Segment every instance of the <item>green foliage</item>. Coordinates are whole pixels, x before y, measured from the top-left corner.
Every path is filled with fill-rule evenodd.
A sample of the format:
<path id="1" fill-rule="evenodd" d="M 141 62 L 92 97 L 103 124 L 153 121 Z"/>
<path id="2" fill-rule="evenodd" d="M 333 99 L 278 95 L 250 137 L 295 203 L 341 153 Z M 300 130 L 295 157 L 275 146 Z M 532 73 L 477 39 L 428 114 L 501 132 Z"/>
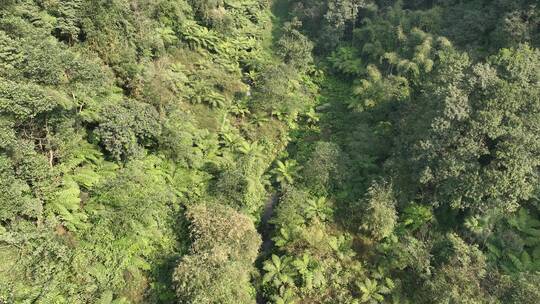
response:
<path id="1" fill-rule="evenodd" d="M 290 64 L 301 71 L 309 70 L 311 65 L 313 64 L 312 52 L 313 48 L 313 43 L 298 30 L 301 26 L 301 22 L 297 20 L 293 20 L 292 22 L 286 22 L 283 26 L 282 35 L 277 42 L 277 52 L 283 59 L 285 63 Z"/>
<path id="2" fill-rule="evenodd" d="M 540 265 L 538 261 L 540 253 L 540 243 L 537 239 L 540 232 L 540 223 L 536 216 L 535 212 L 526 208 L 521 208 L 514 214 L 506 219 L 506 223 L 498 225 L 491 234 L 487 241 L 486 247 L 488 252 L 487 256 L 492 261 L 499 264 L 502 269 L 507 273 L 532 272 L 538 271 Z"/>
<path id="3" fill-rule="evenodd" d="M 187 21 L 182 24 L 180 29 L 181 35 L 181 39 L 189 45 L 189 47 L 193 49 L 202 48 L 213 51 L 216 51 L 218 38 L 212 31 L 205 27 L 199 25 L 193 21 Z"/>
<path id="4" fill-rule="evenodd" d="M 45 207 L 47 211 L 51 211 L 59 215 L 66 227 L 70 230 L 76 230 L 79 228 L 83 228 L 87 227 L 86 223 L 87 215 L 81 212 L 80 207 L 81 200 L 80 197 L 80 189 L 77 183 L 70 179 L 64 179 L 62 187 L 56 191 L 54 197 L 49 201 Z"/>
<path id="5" fill-rule="evenodd" d="M 377 281 L 366 278 L 363 282 L 359 282 L 356 284 L 362 295 L 360 299 L 360 303 L 368 303 L 372 304 L 380 303 L 384 302 L 384 295 L 389 294 L 393 288 L 394 284 L 391 279 L 387 278 L 385 284 L 379 285 Z"/>
<path id="6" fill-rule="evenodd" d="M 433 213 L 430 207 L 416 204 L 413 203 L 405 208 L 402 215 L 400 217 L 403 221 L 401 225 L 406 229 L 410 231 L 415 231 L 425 225 L 429 223 L 433 220 Z"/>
<path id="7" fill-rule="evenodd" d="M 296 115 L 311 101 L 309 99 L 313 93 L 314 88 L 312 83 L 308 79 L 300 77 L 295 69 L 289 65 L 282 64 L 278 65 L 271 65 L 264 68 L 257 79 L 255 85 L 254 97 L 258 100 L 257 108 L 261 108 L 269 112 L 269 110 L 278 110 L 283 113 L 289 113 L 289 117 L 294 120 Z"/>
<path id="8" fill-rule="evenodd" d="M 313 151 L 307 164 L 302 171 L 302 175 L 305 180 L 306 185 L 315 192 L 321 195 L 324 195 L 339 188 L 347 179 L 349 173 L 347 169 L 348 161 L 347 156 L 336 143 L 322 142 L 315 143 Z"/>
<path id="9" fill-rule="evenodd" d="M 0 267 L 0 303 L 256 303 L 539 303 L 540 235 L 538 192 L 540 97 L 539 6 L 530 0 L 412 1 L 362 0 L 110 0 L 104 1 L 60 0 L 0 0 Z"/>
<path id="10" fill-rule="evenodd" d="M 363 71 L 363 67 L 361 58 L 358 49 L 350 47 L 341 47 L 336 50 L 332 54 L 328 59 L 334 69 L 344 74 L 354 76 L 359 76 Z"/>
<path id="11" fill-rule="evenodd" d="M 248 155 L 239 158 L 237 168 L 227 168 L 219 177 L 216 187 L 218 196 L 222 196 L 228 200 L 232 206 L 249 214 L 256 214 L 259 210 L 266 198 L 264 185 L 266 184 L 266 177 L 261 167 L 261 161 L 255 151 L 243 150 Z"/>
<path id="12" fill-rule="evenodd" d="M 153 108 L 144 104 L 132 101 L 128 101 L 123 104 L 114 104 L 103 109 L 101 113 L 100 123 L 95 133 L 102 144 L 115 160 L 126 160 L 141 154 L 142 147 L 147 146 L 151 146 L 156 140 L 160 133 L 160 125 L 158 122 L 158 112 Z"/>
<path id="13" fill-rule="evenodd" d="M 230 208 L 218 205 L 198 205 L 187 210 L 187 218 L 191 221 L 190 232 L 193 241 L 189 254 L 183 257 L 175 270 L 174 277 L 178 299 L 178 303 L 255 303 L 254 293 L 250 282 L 252 270 L 252 264 L 257 256 L 259 246 L 261 242 L 253 224 L 249 218 L 236 212 Z"/>
<path id="14" fill-rule="evenodd" d="M 213 280 L 231 303 L 253 303 L 256 296 L 252 285 L 253 265 L 260 244 L 253 222 L 264 203 L 267 181 L 265 172 L 282 147 L 273 139 L 282 137 L 286 126 L 278 125 L 271 136 L 261 131 L 262 125 L 245 125 L 251 118 L 252 106 L 260 101 L 252 96 L 244 73 L 258 74 L 271 61 L 281 61 L 270 49 L 269 6 L 263 1 L 231 1 L 213 3 L 162 0 L 158 1 L 63 1 L 2 1 L 0 8 L 0 224 L 0 257 L 8 262 L 0 267 L 0 303 L 170 303 L 178 300 L 173 281 L 174 266 L 187 249 L 188 233 L 183 222 L 183 208 L 188 205 L 193 211 L 200 200 L 220 200 L 220 205 L 200 217 L 210 219 L 223 212 L 232 225 L 242 221 L 249 230 L 238 239 L 231 239 L 230 263 L 217 270 L 209 267 L 205 255 L 211 251 L 218 260 L 223 257 L 217 248 L 203 248 L 203 235 L 197 235 L 197 252 L 180 259 L 204 288 Z M 200 227 L 216 233 L 204 242 L 209 243 L 229 236 L 200 223 Z M 238 174 L 244 186 L 238 194 L 230 184 Z M 216 293 L 206 300 L 210 303 L 227 303 Z M 250 237 L 250 253 L 236 243 Z M 298 71 L 290 71 L 290 79 L 299 79 Z M 249 218 L 225 206 L 251 214 Z M 231 114 L 226 112 L 231 105 L 239 105 Z M 236 292 L 228 287 L 238 282 Z M 222 188 L 224 196 L 214 188 Z"/>
<path id="15" fill-rule="evenodd" d="M 414 149 L 413 158 L 422 154 L 418 160 L 426 164 L 416 174 L 423 190 L 435 185 L 437 194 L 432 201 L 436 205 L 441 201 L 449 202 L 453 208 L 474 208 L 481 210 L 490 206 L 507 210 L 515 210 L 520 200 L 529 198 L 533 190 L 532 184 L 526 182 L 535 178 L 530 168 L 529 147 L 534 146 L 535 139 L 524 129 L 535 128 L 528 125 L 528 114 L 521 111 L 521 107 L 535 107 L 535 96 L 531 99 L 523 96 L 535 95 L 536 89 L 527 85 L 536 78 L 535 73 L 528 69 L 537 65 L 537 52 L 526 46 L 522 46 L 518 49 L 501 51 L 499 55 L 491 58 L 490 63 L 471 66 L 466 56 L 453 52 L 440 54 L 441 63 L 437 70 L 432 92 L 427 94 L 423 121 L 427 119 L 433 123 L 426 133 L 413 141 L 423 144 Z M 421 131 L 421 123 L 416 115 L 411 121 L 411 127 Z M 461 85 L 465 79 L 469 79 L 471 86 Z M 436 102 L 440 108 L 433 108 L 433 103 L 437 99 L 445 102 Z M 522 145 L 526 142 L 532 144 Z"/>
<path id="16" fill-rule="evenodd" d="M 308 290 L 312 290 L 314 288 L 319 288 L 325 283 L 323 275 L 321 271 L 321 267 L 318 262 L 308 255 L 304 254 L 301 258 L 294 260 L 292 263 L 301 278 L 301 288 L 304 288 Z"/>
<path id="17" fill-rule="evenodd" d="M 356 212 L 362 212 L 361 219 L 361 228 L 370 234 L 373 239 L 378 240 L 384 239 L 392 234 L 397 221 L 397 216 L 395 208 L 396 201 L 394 195 L 391 185 L 376 183 L 369 188 L 364 201 L 360 207 L 362 210 Z"/>
<path id="18" fill-rule="evenodd" d="M 320 197 L 316 199 L 312 199 L 308 200 L 305 209 L 306 218 L 312 220 L 317 220 L 324 221 L 329 220 L 333 212 L 333 210 L 328 205 L 327 199 L 324 197 Z"/>
<path id="19" fill-rule="evenodd" d="M 265 272 L 263 279 L 263 284 L 267 284 L 270 283 L 273 287 L 278 288 L 284 285 L 294 285 L 294 277 L 295 273 L 293 269 L 292 261 L 290 257 L 286 257 L 282 258 L 276 255 L 272 255 L 271 259 L 265 262 L 263 268 Z"/>
<path id="20" fill-rule="evenodd" d="M 528 273 L 524 272 L 513 278 L 509 288 L 505 300 L 509 303 L 535 303 L 540 297 L 538 290 L 536 287 L 538 283 L 539 278 L 538 273 Z"/>
<path id="21" fill-rule="evenodd" d="M 387 78 L 383 79 L 382 76 L 375 66 L 369 65 L 367 68 L 367 79 L 361 79 L 353 91 L 356 96 L 350 101 L 349 108 L 361 111 L 367 110 L 379 106 L 383 103 L 388 103 L 394 101 L 400 102 L 406 100 L 410 95 L 408 83 L 406 78 L 399 76 L 390 76 Z"/>
<path id="22" fill-rule="evenodd" d="M 481 286 L 481 281 L 486 275 L 486 263 L 485 258 L 481 251 L 475 246 L 466 244 L 463 240 L 456 235 L 450 233 L 444 241 L 446 247 L 440 257 L 444 260 L 430 281 L 429 286 L 430 297 L 439 302 L 448 302 L 464 303 L 479 302 L 488 298 Z"/>
<path id="23" fill-rule="evenodd" d="M 0 157 L 0 182 L 2 191 L 0 191 L 0 220 L 3 221 L 15 220 L 20 216 L 27 216 L 33 218 L 38 218 L 42 216 L 42 203 L 32 195 L 31 187 L 23 180 L 16 178 L 13 171 L 11 162 L 6 157 Z"/>
<path id="24" fill-rule="evenodd" d="M 525 302 L 539 300 L 526 280 L 533 282 L 537 264 L 536 221 L 539 213 L 535 209 L 537 183 L 535 150 L 537 145 L 534 117 L 540 94 L 537 90 L 538 32 L 535 28 L 538 9 L 528 1 L 372 1 L 332 1 L 299 0 L 290 2 L 291 19 L 297 18 L 302 21 L 304 32 L 314 41 L 317 54 L 324 58 L 321 65 L 335 75 L 321 80 L 318 134 L 307 132 L 311 125 L 302 126 L 288 151 L 288 157 L 303 166 L 302 182 L 295 185 L 306 190 L 282 188 L 283 196 L 273 222 L 277 225 L 274 237 L 278 253 L 298 257 L 308 253 L 319 257 L 330 270 L 332 262 L 318 240 L 325 239 L 341 266 L 348 261 L 362 260 L 368 272 L 357 271 L 357 280 L 340 285 L 348 276 L 334 269 L 342 278 L 333 277 L 332 286 L 325 286 L 317 296 L 291 287 L 301 301 L 324 303 L 324 292 L 332 292 L 332 302 L 457 303 L 510 303 L 522 295 Z M 331 199 L 335 217 L 327 222 L 309 220 L 317 201 L 309 200 L 321 196 Z M 377 291 L 389 273 L 393 284 L 383 294 Z M 383 179 L 393 184 L 373 184 L 361 200 L 360 196 L 370 181 Z M 333 150 L 313 142 L 321 140 L 337 145 Z M 335 171 L 344 172 L 345 181 L 332 180 Z M 340 231 L 353 231 L 353 252 L 349 251 L 351 239 Z M 277 296 L 285 293 L 283 289 L 272 292 Z M 358 228 L 369 237 L 358 235 Z M 356 286 L 357 291 L 345 287 Z"/>
<path id="25" fill-rule="evenodd" d="M 294 160 L 285 160 L 285 162 L 278 160 L 276 163 L 276 166 L 272 171 L 274 174 L 277 182 L 283 186 L 293 184 L 295 180 L 298 176 L 298 170 L 300 169 L 297 164 Z"/>
<path id="26" fill-rule="evenodd" d="M 313 37 L 318 43 L 319 47 L 327 49 L 331 49 L 337 45 L 342 38 L 346 35 L 346 31 L 353 27 L 359 14 L 360 10 L 369 6 L 370 1 L 358 0 L 331 0 L 327 1 L 307 0 L 295 0 L 293 5 L 295 16 L 298 16 L 306 25 L 306 29 L 313 33 Z"/>
<path id="27" fill-rule="evenodd" d="M 60 107 L 70 107 L 71 105 L 67 98 L 61 94 L 61 93 L 46 89 L 34 84 L 21 84 L 5 79 L 0 79 L 0 111 L 5 115 L 9 115 L 19 120 L 23 121 L 31 119 Z"/>

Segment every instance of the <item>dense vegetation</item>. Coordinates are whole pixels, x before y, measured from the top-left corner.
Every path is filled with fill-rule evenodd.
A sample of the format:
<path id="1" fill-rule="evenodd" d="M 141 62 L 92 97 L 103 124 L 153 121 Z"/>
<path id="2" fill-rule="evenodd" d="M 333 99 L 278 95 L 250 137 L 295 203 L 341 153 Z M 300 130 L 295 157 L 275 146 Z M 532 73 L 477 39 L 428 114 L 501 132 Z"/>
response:
<path id="1" fill-rule="evenodd" d="M 277 304 L 310 303 L 540 303 L 540 8 L 534 0 L 157 0 L 0 0 L 0 303 L 273 303 Z"/>

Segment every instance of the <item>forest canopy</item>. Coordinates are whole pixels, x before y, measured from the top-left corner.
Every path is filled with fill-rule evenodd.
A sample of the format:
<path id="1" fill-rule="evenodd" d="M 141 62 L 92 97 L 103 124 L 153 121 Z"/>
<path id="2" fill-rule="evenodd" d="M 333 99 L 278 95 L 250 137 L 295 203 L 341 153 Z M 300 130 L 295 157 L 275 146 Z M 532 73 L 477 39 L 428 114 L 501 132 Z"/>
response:
<path id="1" fill-rule="evenodd" d="M 540 8 L 535 0 L 122 0 L 0 0 L 0 303 L 175 303 L 212 304 L 395 303 L 540 304 Z"/>

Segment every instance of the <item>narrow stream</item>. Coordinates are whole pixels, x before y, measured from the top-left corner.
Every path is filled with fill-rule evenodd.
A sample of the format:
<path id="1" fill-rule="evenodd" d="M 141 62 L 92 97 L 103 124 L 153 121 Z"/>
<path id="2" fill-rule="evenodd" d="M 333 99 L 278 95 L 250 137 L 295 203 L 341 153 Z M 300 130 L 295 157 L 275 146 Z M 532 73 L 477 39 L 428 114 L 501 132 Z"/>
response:
<path id="1" fill-rule="evenodd" d="M 271 239 L 272 225 L 269 221 L 273 215 L 274 209 L 278 201 L 278 195 L 275 193 L 273 193 L 266 202 L 263 214 L 261 220 L 260 228 L 260 232 L 262 237 L 262 244 L 260 252 L 260 256 L 265 256 L 270 253 L 273 246 L 273 242 Z"/>
<path id="2" fill-rule="evenodd" d="M 258 229 L 262 239 L 262 243 L 259 254 L 258 260 L 256 264 L 259 269 L 259 273 L 262 275 L 264 272 L 262 269 L 262 265 L 263 261 L 267 259 L 271 252 L 274 244 L 271 238 L 273 226 L 269 221 L 272 219 L 273 213 L 278 202 L 278 194 L 274 192 L 270 196 L 266 202 L 264 208 L 260 224 Z M 267 303 L 260 289 L 258 289 L 257 294 L 256 300 L 257 304 L 263 304 Z"/>

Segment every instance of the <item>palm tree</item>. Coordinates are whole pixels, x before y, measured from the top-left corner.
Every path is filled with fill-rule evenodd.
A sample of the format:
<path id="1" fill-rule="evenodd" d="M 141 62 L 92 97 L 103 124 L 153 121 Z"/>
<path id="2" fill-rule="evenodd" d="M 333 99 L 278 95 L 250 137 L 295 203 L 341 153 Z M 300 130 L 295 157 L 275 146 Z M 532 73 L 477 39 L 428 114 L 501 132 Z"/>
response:
<path id="1" fill-rule="evenodd" d="M 208 30 L 208 28 L 202 26 L 193 21 L 185 21 L 180 29 L 182 38 L 189 46 L 191 49 L 204 48 L 210 50 L 216 50 L 217 48 L 216 44 L 219 39 L 214 33 Z"/>
<path id="2" fill-rule="evenodd" d="M 320 271 L 319 271 L 317 262 L 313 259 L 307 254 L 304 254 L 301 258 L 294 260 L 292 263 L 295 268 L 300 275 L 303 283 L 304 287 L 310 290 L 323 284 L 323 277 Z"/>
<path id="3" fill-rule="evenodd" d="M 328 243 L 329 247 L 333 250 L 337 257 L 341 260 L 348 260 L 355 256 L 355 252 L 351 249 L 351 241 L 343 235 L 338 236 L 340 237 L 331 236 L 328 240 Z"/>
<path id="4" fill-rule="evenodd" d="M 326 221 L 332 214 L 333 210 L 328 206 L 326 197 L 320 197 L 316 199 L 309 199 L 305 208 L 305 214 L 308 219 L 314 219 L 316 218 L 322 221 Z"/>
<path id="5" fill-rule="evenodd" d="M 271 116 L 276 117 L 277 120 L 282 121 L 283 121 L 286 115 L 286 113 L 282 112 L 283 111 L 277 109 L 273 109 L 271 112 Z"/>
<path id="6" fill-rule="evenodd" d="M 251 155 L 257 158 L 262 158 L 265 156 L 264 153 L 264 146 L 258 144 L 258 142 L 249 143 L 248 141 L 244 140 L 242 140 L 236 144 L 236 150 L 241 153 L 245 155 Z"/>
<path id="7" fill-rule="evenodd" d="M 356 282 L 356 285 L 359 289 L 362 294 L 360 301 L 362 303 L 376 304 L 380 303 L 384 301 L 384 295 L 390 294 L 392 289 L 394 288 L 394 283 L 388 278 L 386 278 L 386 285 L 380 285 L 376 280 L 372 280 L 367 278 L 362 282 Z"/>
<path id="8" fill-rule="evenodd" d="M 280 257 L 274 254 L 273 254 L 270 260 L 265 261 L 263 267 L 266 272 L 263 277 L 263 284 L 271 283 L 274 287 L 278 288 L 284 285 L 294 285 L 294 275 L 295 275 L 291 266 L 291 257 Z"/>
<path id="9" fill-rule="evenodd" d="M 224 146 L 228 147 L 232 147 L 238 145 L 239 145 L 239 143 L 245 142 L 245 139 L 241 136 L 239 134 L 235 133 L 230 130 L 225 130 L 220 134 L 221 136 L 221 142 Z"/>
<path id="10" fill-rule="evenodd" d="M 169 27 L 161 27 L 163 28 L 158 28 L 156 29 L 157 35 L 161 38 L 165 45 L 171 45 L 175 44 L 178 40 L 174 31 L 174 30 Z"/>
<path id="11" fill-rule="evenodd" d="M 282 185 L 289 184 L 293 184 L 296 177 L 298 177 L 298 172 L 301 168 L 301 166 L 298 166 L 295 160 L 287 160 L 283 162 L 279 160 L 276 163 L 277 166 L 271 172 L 276 176 L 276 180 Z"/>
<path id="12" fill-rule="evenodd" d="M 230 113 L 238 117 L 245 117 L 245 115 L 250 114 L 250 112 L 246 104 L 242 102 L 238 102 L 230 106 L 229 110 L 229 114 Z"/>
<path id="13" fill-rule="evenodd" d="M 266 122 L 269 120 L 269 119 L 261 114 L 253 114 L 252 117 L 251 123 L 252 123 L 260 127 L 261 126 Z"/>
<path id="14" fill-rule="evenodd" d="M 508 246 L 504 246 L 504 242 L 488 242 L 486 246 L 489 252 L 489 256 L 499 261 L 501 268 L 510 273 L 527 271 L 534 272 L 540 270 L 540 262 L 537 257 L 540 255 L 540 221 L 530 214 L 526 208 L 520 208 L 520 210 L 507 219 L 507 223 L 516 230 L 516 235 L 525 246 L 531 249 L 518 252 Z"/>
<path id="15" fill-rule="evenodd" d="M 252 84 L 255 84 L 257 79 L 258 79 L 259 75 L 255 70 L 250 70 L 245 74 L 248 79 L 248 82 Z"/>
<path id="16" fill-rule="evenodd" d="M 276 246 L 281 247 L 282 247 L 289 243 L 292 239 L 290 230 L 286 227 L 282 227 L 278 230 L 278 234 L 272 238 Z"/>
<path id="17" fill-rule="evenodd" d="M 219 107 L 223 107 L 227 102 L 227 101 L 226 97 L 221 94 L 212 91 L 208 91 L 203 97 L 203 101 L 209 105 L 213 108 Z"/>
<path id="18" fill-rule="evenodd" d="M 290 288 L 287 288 L 283 286 L 279 289 L 279 294 L 276 294 L 271 297 L 271 300 L 276 304 L 292 304 L 296 303 L 294 291 Z"/>
<path id="19" fill-rule="evenodd" d="M 469 230 L 473 237 L 485 244 L 486 242 L 493 232 L 494 224 L 499 220 L 499 216 L 493 212 L 487 212 L 482 215 L 476 215 L 469 217 L 465 219 L 464 226 Z M 417 219 L 419 216 L 416 213 L 411 215 L 417 215 Z M 407 211 L 407 209 L 404 210 Z M 422 216 L 422 214 L 419 215 Z"/>

